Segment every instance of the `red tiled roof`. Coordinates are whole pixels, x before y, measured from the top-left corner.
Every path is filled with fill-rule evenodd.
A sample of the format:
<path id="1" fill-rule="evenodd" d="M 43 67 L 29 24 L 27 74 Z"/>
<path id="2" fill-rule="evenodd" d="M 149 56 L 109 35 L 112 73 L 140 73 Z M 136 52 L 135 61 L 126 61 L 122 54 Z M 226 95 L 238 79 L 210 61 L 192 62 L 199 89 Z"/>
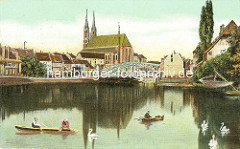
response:
<path id="1" fill-rule="evenodd" d="M 223 33 L 216 38 L 207 49 L 208 50 L 206 50 L 202 53 L 205 54 L 211 50 L 218 42 L 223 36 L 230 36 L 233 30 L 237 28 L 237 27 L 236 23 L 232 20 L 224 29 Z"/>
<path id="2" fill-rule="evenodd" d="M 15 51 L 13 52 L 18 52 L 18 56 L 30 56 L 34 57 L 34 54 L 33 49 L 20 49 L 14 48 L 10 48 L 11 53 L 12 52 Z"/>
<path id="3" fill-rule="evenodd" d="M 149 61 L 146 63 L 158 64 L 162 63 L 161 62 L 157 61 Z"/>
<path id="4" fill-rule="evenodd" d="M 63 61 L 62 56 L 60 55 L 51 55 L 51 59 L 53 63 L 62 63 Z"/>
<path id="5" fill-rule="evenodd" d="M 139 54 L 140 58 L 145 58 L 146 60 L 146 57 L 144 55 L 140 54 L 140 56 Z"/>
<path id="6" fill-rule="evenodd" d="M 36 53 L 36 59 L 39 61 L 51 61 L 49 54 L 50 53 Z"/>
<path id="7" fill-rule="evenodd" d="M 138 54 L 136 53 L 134 53 L 134 56 L 138 56 Z"/>

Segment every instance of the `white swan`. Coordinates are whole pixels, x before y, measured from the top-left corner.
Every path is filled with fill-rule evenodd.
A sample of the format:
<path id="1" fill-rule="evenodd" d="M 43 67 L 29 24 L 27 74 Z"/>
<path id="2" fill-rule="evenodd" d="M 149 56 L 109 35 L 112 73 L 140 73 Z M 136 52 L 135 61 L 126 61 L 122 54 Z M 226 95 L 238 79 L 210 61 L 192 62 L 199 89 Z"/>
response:
<path id="1" fill-rule="evenodd" d="M 208 127 L 208 123 L 204 120 L 202 124 L 201 123 L 202 131 L 203 135 L 205 135 L 206 130 L 207 132 Z"/>
<path id="2" fill-rule="evenodd" d="M 210 149 L 217 148 L 218 147 L 218 143 L 216 139 L 215 141 L 215 135 L 213 135 L 211 140 L 210 141 L 208 145 L 209 145 Z"/>
<path id="3" fill-rule="evenodd" d="M 88 138 L 91 143 L 94 139 L 97 139 L 98 135 L 96 133 L 92 133 L 93 128 L 92 130 L 90 127 L 88 134 Z"/>
<path id="4" fill-rule="evenodd" d="M 224 122 L 220 123 L 223 125 L 220 127 L 220 132 L 221 130 L 222 138 L 226 133 L 227 135 L 230 131 L 230 129 L 228 129 L 225 125 L 224 127 Z"/>

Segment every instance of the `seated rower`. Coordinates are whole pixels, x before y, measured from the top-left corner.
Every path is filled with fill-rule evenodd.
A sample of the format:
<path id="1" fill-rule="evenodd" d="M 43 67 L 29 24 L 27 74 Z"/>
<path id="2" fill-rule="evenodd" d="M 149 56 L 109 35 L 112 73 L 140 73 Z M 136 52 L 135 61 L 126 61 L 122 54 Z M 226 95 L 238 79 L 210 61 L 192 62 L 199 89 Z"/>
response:
<path id="1" fill-rule="evenodd" d="M 148 111 L 144 116 L 144 118 L 148 119 L 151 118 L 150 113 L 149 115 L 150 111 Z"/>
<path id="2" fill-rule="evenodd" d="M 39 118 L 35 117 L 32 123 L 32 127 L 35 128 L 40 128 L 42 126 L 38 123 L 38 119 Z"/>
<path id="3" fill-rule="evenodd" d="M 69 122 L 66 118 L 62 121 L 61 125 L 61 129 L 70 129 Z"/>

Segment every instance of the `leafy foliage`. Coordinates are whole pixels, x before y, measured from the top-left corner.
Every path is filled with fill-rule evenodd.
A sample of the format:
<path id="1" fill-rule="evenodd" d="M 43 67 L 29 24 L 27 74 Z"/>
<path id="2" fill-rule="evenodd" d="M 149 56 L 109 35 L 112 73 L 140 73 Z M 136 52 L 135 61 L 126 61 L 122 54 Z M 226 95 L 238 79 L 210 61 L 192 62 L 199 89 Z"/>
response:
<path id="1" fill-rule="evenodd" d="M 200 44 L 200 49 L 198 49 L 198 52 L 199 56 L 198 61 L 204 60 L 203 59 L 203 53 L 211 43 L 212 37 L 213 37 L 214 29 L 213 31 L 214 24 L 213 15 L 212 2 L 207 0 L 206 2 L 206 6 L 203 6 L 202 8 L 200 24 L 199 29 Z"/>
<path id="2" fill-rule="evenodd" d="M 232 34 L 232 35 L 228 41 L 230 44 L 231 45 L 229 49 L 230 49 L 232 56 L 232 58 L 231 59 L 233 64 L 232 65 L 234 69 L 231 72 L 231 76 L 236 78 L 238 81 L 240 77 L 240 25 Z"/>
<path id="3" fill-rule="evenodd" d="M 46 69 L 44 64 L 40 63 L 40 62 L 33 59 L 32 57 L 28 56 L 23 56 L 22 58 L 21 56 L 22 65 L 21 70 L 22 68 L 21 72 L 24 76 L 33 77 L 40 77 L 45 75 L 46 73 Z"/>
<path id="4" fill-rule="evenodd" d="M 232 80 L 231 76 L 229 72 L 233 69 L 232 65 L 231 56 L 231 52 L 229 51 L 215 57 L 208 61 L 205 61 L 202 66 L 198 70 L 194 72 L 194 80 L 197 80 L 203 77 L 211 75 L 215 75 L 216 74 L 214 70 L 214 69 L 218 72 L 224 77 L 228 80 Z"/>

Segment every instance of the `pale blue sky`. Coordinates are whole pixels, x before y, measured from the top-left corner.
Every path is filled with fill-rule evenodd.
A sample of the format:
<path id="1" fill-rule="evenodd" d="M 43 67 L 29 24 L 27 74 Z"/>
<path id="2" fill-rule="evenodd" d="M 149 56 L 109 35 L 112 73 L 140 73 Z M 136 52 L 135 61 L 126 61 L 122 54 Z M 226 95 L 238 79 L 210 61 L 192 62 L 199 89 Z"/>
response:
<path id="1" fill-rule="evenodd" d="M 132 44 L 136 52 L 145 54 L 149 58 L 153 60 L 159 60 L 162 56 L 175 50 L 182 53 L 186 57 L 191 57 L 192 52 L 199 41 L 198 30 L 201 8 L 205 4 L 205 0 L 94 0 L 7 0 L 0 0 L 0 26 L 1 31 L 0 42 L 5 45 L 17 46 L 22 46 L 23 41 L 27 41 L 28 47 L 38 50 L 49 51 L 69 51 L 75 53 L 82 49 L 82 38 L 85 13 L 86 7 L 89 12 L 89 23 L 91 27 L 92 15 L 92 11 L 95 11 L 98 34 L 113 34 L 117 33 L 117 23 L 121 22 L 121 32 L 126 33 Z M 213 4 L 215 27 L 214 39 L 219 31 L 219 26 L 223 24 L 227 25 L 232 19 L 240 26 L 240 0 L 213 0 Z"/>

